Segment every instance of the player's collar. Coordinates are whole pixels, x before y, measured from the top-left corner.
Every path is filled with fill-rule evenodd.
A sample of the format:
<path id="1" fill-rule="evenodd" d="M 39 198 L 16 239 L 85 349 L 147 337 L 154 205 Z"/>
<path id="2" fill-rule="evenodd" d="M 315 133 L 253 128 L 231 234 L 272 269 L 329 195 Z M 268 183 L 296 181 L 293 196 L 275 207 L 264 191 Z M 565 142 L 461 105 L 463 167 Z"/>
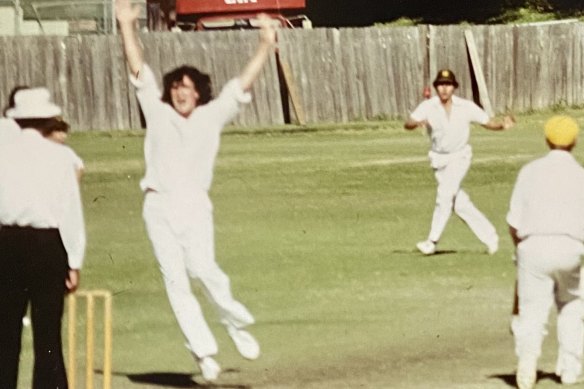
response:
<path id="1" fill-rule="evenodd" d="M 452 101 L 452 105 L 460 106 L 463 102 L 464 99 L 461 98 L 455 95 L 453 95 L 451 99 Z M 440 100 L 439 96 L 435 95 L 437 96 L 432 97 L 432 103 L 437 106 L 442 106 L 441 100 Z"/>
<path id="2" fill-rule="evenodd" d="M 463 100 L 463 99 L 455 95 L 453 95 L 452 98 L 452 104 L 455 105 L 461 105 Z"/>

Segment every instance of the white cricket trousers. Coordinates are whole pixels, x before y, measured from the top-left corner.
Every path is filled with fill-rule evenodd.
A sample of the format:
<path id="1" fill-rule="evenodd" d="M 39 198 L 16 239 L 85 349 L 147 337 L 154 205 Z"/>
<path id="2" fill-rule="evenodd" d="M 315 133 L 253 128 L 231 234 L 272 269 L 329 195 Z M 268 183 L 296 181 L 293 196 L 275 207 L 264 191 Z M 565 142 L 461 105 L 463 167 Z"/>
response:
<path id="1" fill-rule="evenodd" d="M 515 343 L 515 350 L 519 360 L 526 359 L 536 360 L 540 355 L 550 309 L 555 302 L 558 310 L 557 325 L 557 334 L 559 346 L 556 372 L 560 374 L 565 370 L 579 374 L 582 368 L 581 362 L 584 344 L 583 302 L 579 297 L 581 255 L 584 253 L 584 244 L 565 235 L 556 236 L 532 236 L 520 243 L 517 250 L 519 313 L 519 319 L 514 329 Z"/>
<path id="2" fill-rule="evenodd" d="M 199 358 L 216 354 L 218 350 L 217 343 L 204 318 L 199 304 L 191 289 L 189 276 L 200 281 L 207 296 L 216 309 L 223 325 L 241 328 L 254 322 L 254 318 L 246 308 L 232 297 L 229 278 L 217 265 L 214 255 L 214 240 L 212 206 L 206 191 L 189 196 L 187 200 L 166 194 L 147 192 L 144 202 L 143 216 L 145 221 L 147 232 L 152 243 L 155 255 L 159 263 L 169 300 L 179 325 L 187 341 L 189 349 Z"/>
<path id="3" fill-rule="evenodd" d="M 460 188 L 462 182 L 470 167 L 472 158 L 472 148 L 468 145 L 460 151 L 448 154 L 440 154 L 430 151 L 429 156 L 437 183 L 436 203 L 432 219 L 431 228 L 428 239 L 434 242 L 438 242 L 453 211 L 465 222 L 481 242 L 487 245 L 494 245 L 499 241 L 495 228 L 483 214 L 472 203 L 467 193 Z"/>

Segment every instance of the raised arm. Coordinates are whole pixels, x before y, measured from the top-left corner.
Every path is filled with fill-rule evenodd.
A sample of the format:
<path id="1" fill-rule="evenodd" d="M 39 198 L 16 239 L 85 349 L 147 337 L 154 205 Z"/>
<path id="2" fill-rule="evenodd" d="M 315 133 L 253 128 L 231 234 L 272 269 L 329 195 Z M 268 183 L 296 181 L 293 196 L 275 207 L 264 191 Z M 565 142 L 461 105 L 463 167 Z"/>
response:
<path id="1" fill-rule="evenodd" d="M 429 123 L 425 120 L 421 121 L 417 121 L 410 117 L 404 124 L 404 128 L 408 130 L 412 130 L 418 127 L 422 127 L 427 128 L 428 124 Z"/>
<path id="2" fill-rule="evenodd" d="M 260 42 L 255 54 L 248 63 L 242 72 L 239 76 L 241 86 L 244 91 L 249 91 L 251 88 L 253 83 L 257 78 L 263 67 L 273 50 L 276 42 L 276 28 L 273 21 L 265 14 L 259 14 L 258 18 L 261 24 L 260 33 Z"/>
<path id="3" fill-rule="evenodd" d="M 502 130 L 506 130 L 514 126 L 515 122 L 515 120 L 512 116 L 506 115 L 508 116 L 503 117 L 502 121 L 500 121 L 493 119 L 489 120 L 488 122 L 482 125 L 484 128 L 495 131 Z"/>
<path id="4" fill-rule="evenodd" d="M 137 77 L 143 66 L 143 50 L 141 44 L 138 39 L 135 29 L 135 25 L 140 13 L 140 8 L 137 6 L 132 6 L 130 0 L 116 0 L 115 4 L 116 16 L 118 21 L 120 32 L 122 36 L 123 43 L 126 59 L 132 75 Z"/>

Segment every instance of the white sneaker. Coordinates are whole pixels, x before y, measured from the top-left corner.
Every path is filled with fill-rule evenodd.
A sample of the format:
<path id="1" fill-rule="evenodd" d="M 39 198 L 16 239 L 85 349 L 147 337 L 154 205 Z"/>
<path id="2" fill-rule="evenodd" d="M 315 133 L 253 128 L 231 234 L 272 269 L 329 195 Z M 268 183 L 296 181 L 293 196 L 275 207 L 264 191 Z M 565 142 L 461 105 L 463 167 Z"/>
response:
<path id="1" fill-rule="evenodd" d="M 239 329 L 231 325 L 227 325 L 227 330 L 235 345 L 240 354 L 245 358 L 250 360 L 254 360 L 258 358 L 260 354 L 260 347 L 256 339 L 248 332 L 242 329 Z"/>
<path id="2" fill-rule="evenodd" d="M 581 374 L 581 364 L 573 358 L 567 357 L 558 360 L 556 368 L 556 376 L 560 377 L 561 383 L 565 385 L 569 385 L 578 384 L 584 382 L 584 378 Z"/>
<path id="3" fill-rule="evenodd" d="M 528 359 L 519 361 L 516 376 L 516 382 L 519 389 L 533 389 L 535 386 L 537 375 L 537 364 L 536 360 L 530 358 Z"/>
<path id="4" fill-rule="evenodd" d="M 418 250 L 422 253 L 426 255 L 430 255 L 435 253 L 436 251 L 436 244 L 429 240 L 425 240 L 427 241 L 422 241 L 417 243 L 416 246 Z"/>
<path id="5" fill-rule="evenodd" d="M 221 370 L 219 365 L 212 357 L 209 356 L 198 359 L 198 364 L 204 379 L 209 382 L 215 381 L 218 377 Z"/>
<path id="6" fill-rule="evenodd" d="M 499 247 L 499 244 L 498 239 L 496 240 L 490 244 L 487 244 L 487 251 L 489 255 L 493 255 L 494 254 L 498 251 Z"/>
<path id="7" fill-rule="evenodd" d="M 566 385 L 570 385 L 577 384 L 584 382 L 584 378 L 580 375 L 573 372 L 568 371 L 564 371 L 561 375 L 561 380 L 562 384 Z"/>

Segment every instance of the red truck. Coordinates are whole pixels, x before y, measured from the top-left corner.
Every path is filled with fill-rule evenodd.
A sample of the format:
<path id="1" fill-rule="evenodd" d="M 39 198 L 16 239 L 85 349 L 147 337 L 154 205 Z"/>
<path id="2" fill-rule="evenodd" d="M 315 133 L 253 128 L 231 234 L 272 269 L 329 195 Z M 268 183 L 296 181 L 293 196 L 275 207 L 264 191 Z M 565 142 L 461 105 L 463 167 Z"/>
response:
<path id="1" fill-rule="evenodd" d="M 311 22 L 306 16 L 298 13 L 303 11 L 306 6 L 306 0 L 176 0 L 175 4 L 176 20 L 177 26 L 184 30 L 239 29 L 256 28 L 256 14 L 261 13 L 266 13 L 276 20 L 285 28 L 312 28 Z"/>

